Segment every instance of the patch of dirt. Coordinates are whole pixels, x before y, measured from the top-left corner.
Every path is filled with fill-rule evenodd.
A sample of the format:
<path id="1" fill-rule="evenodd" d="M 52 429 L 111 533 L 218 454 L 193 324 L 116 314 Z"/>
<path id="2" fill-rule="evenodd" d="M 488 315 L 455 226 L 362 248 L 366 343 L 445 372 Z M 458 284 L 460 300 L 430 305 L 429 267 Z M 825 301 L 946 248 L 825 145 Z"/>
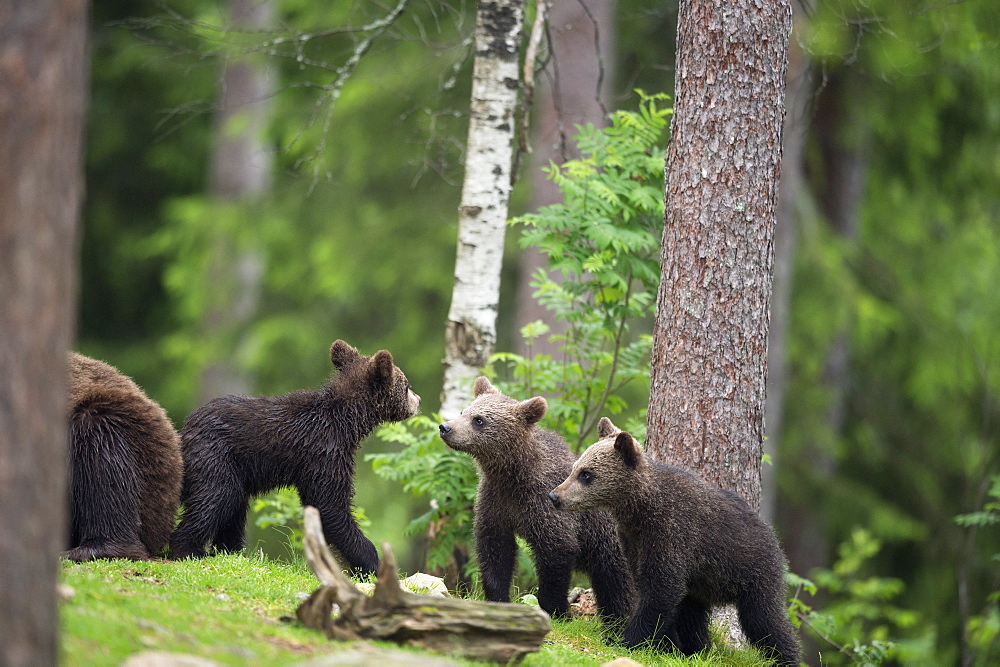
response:
<path id="1" fill-rule="evenodd" d="M 315 653 L 316 647 L 297 641 L 273 636 L 263 636 L 264 641 L 272 645 L 287 651 L 301 655 L 311 655 Z"/>
<path id="2" fill-rule="evenodd" d="M 150 576 L 146 576 L 146 573 L 138 570 L 127 572 L 123 572 L 122 576 L 128 579 L 149 583 L 157 585 L 162 585 L 166 583 L 164 580 Z"/>

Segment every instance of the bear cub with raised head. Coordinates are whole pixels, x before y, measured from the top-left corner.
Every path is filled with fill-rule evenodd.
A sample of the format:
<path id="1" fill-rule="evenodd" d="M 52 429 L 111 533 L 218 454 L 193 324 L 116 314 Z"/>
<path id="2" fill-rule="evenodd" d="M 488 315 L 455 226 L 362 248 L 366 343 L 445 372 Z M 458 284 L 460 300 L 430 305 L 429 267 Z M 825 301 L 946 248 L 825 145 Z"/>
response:
<path id="1" fill-rule="evenodd" d="M 180 501 L 182 470 L 180 440 L 164 410 L 147 396 L 132 380 L 104 362 L 71 352 L 68 357 L 68 381 L 70 524 L 69 550 L 62 556 L 77 561 L 106 558 L 146 559 L 157 554 L 166 546 Z"/>
<path id="2" fill-rule="evenodd" d="M 379 565 L 376 547 L 364 536 L 352 514 L 356 449 L 362 440 L 383 422 L 403 420 L 417 414 L 420 400 L 388 351 L 382 350 L 369 358 L 339 339 L 330 348 L 330 358 L 335 370 L 326 384 L 317 391 L 298 391 L 280 396 L 251 397 L 237 394 L 214 399 L 189 415 L 180 433 L 184 457 L 183 517 L 171 540 L 171 556 L 177 558 L 205 556 L 207 543 L 227 552 L 243 549 L 246 538 L 246 517 L 250 498 L 283 486 L 296 486 L 302 504 L 318 508 L 326 538 L 358 573 L 373 574 Z"/>
<path id="3" fill-rule="evenodd" d="M 575 463 L 570 475 L 549 494 L 554 506 L 571 511 L 606 509 L 614 516 L 640 592 L 637 609 L 626 625 L 623 642 L 631 647 L 649 642 L 666 648 L 668 642 L 689 656 L 710 646 L 709 617 L 713 605 L 735 604 L 745 636 L 782 665 L 798 665 L 800 655 L 795 635 L 785 611 L 785 559 L 773 531 L 738 495 L 707 484 L 686 471 L 647 459 L 633 436 L 616 428 L 607 418 L 602 418 L 598 429 L 601 440 L 587 449 Z"/>
<path id="4" fill-rule="evenodd" d="M 502 394 L 483 376 L 474 383 L 475 400 L 460 416 L 439 425 L 440 437 L 450 448 L 470 454 L 477 462 L 480 476 L 474 518 L 477 558 L 487 601 L 508 602 L 517 552 L 515 536 L 523 537 L 531 549 L 539 583 L 538 600 L 541 608 L 554 617 L 568 614 L 567 596 L 574 569 L 589 575 L 602 616 L 609 620 L 624 620 L 632 612 L 633 590 L 630 574 L 611 516 L 602 511 L 569 514 L 556 511 L 545 494 L 568 474 L 575 460 L 565 439 L 536 425 L 548 409 L 545 399 L 539 396 L 521 402 Z"/>

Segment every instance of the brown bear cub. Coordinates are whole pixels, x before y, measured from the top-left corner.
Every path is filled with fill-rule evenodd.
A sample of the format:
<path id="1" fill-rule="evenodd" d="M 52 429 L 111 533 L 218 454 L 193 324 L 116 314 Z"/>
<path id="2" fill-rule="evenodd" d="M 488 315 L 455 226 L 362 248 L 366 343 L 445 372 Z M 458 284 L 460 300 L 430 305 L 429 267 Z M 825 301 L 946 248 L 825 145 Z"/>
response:
<path id="1" fill-rule="evenodd" d="M 602 418 L 598 428 L 601 440 L 587 449 L 575 464 L 569 477 L 549 494 L 554 506 L 573 511 L 606 508 L 614 516 L 639 589 L 639 605 L 625 627 L 624 644 L 632 647 L 649 642 L 655 646 L 673 645 L 688 656 L 710 646 L 709 617 L 713 605 L 735 604 L 743 631 L 750 640 L 782 665 L 797 665 L 800 657 L 797 641 L 785 610 L 785 559 L 772 529 L 736 494 L 713 487 L 684 470 L 647 459 L 632 436 L 617 429 L 607 418 Z"/>
<path id="2" fill-rule="evenodd" d="M 508 602 L 517 552 L 515 536 L 523 537 L 531 549 L 539 582 L 538 599 L 541 608 L 554 617 L 568 614 L 568 594 L 573 570 L 588 573 L 603 617 L 611 621 L 626 619 L 632 611 L 633 589 L 628 567 L 611 516 L 601 510 L 573 515 L 556 511 L 545 494 L 571 471 L 574 459 L 567 443 L 559 435 L 536 426 L 548 408 L 545 399 L 539 396 L 521 402 L 500 393 L 485 377 L 479 377 L 474 384 L 475 401 L 460 416 L 439 426 L 440 436 L 450 448 L 470 454 L 478 464 L 480 476 L 474 522 L 477 558 L 487 600 Z"/>
<path id="3" fill-rule="evenodd" d="M 76 353 L 68 355 L 68 404 L 70 439 L 69 464 L 70 508 L 69 514 L 70 548 L 62 556 L 77 561 L 105 558 L 146 559 L 159 553 L 167 544 L 180 500 L 182 469 L 180 442 L 174 427 L 161 407 L 146 396 L 133 381 L 108 364 Z"/>
<path id="4" fill-rule="evenodd" d="M 250 498 L 283 486 L 296 486 L 302 504 L 318 508 L 325 536 L 357 573 L 372 574 L 378 569 L 378 556 L 375 546 L 364 536 L 351 512 L 354 493 L 355 453 L 361 441 L 383 422 L 403 420 L 417 414 L 420 400 L 388 351 L 383 350 L 368 358 L 341 339 L 332 344 L 329 355 L 336 372 L 318 391 L 299 391 L 280 396 L 247 397 L 239 394 L 216 398 L 189 415 L 180 433 L 184 456 L 183 517 L 171 540 L 171 556 L 177 558 L 205 556 L 207 543 L 227 552 L 243 549 L 246 538 L 246 517 Z"/>

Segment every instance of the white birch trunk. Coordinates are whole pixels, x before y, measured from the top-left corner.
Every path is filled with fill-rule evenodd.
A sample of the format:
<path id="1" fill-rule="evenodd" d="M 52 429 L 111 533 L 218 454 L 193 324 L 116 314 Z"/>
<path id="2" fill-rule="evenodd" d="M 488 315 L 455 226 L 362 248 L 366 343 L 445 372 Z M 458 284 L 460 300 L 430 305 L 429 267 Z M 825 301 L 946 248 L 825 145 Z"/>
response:
<path id="1" fill-rule="evenodd" d="M 471 382 L 482 370 L 495 348 L 501 267 L 511 182 L 515 109 L 519 85 L 518 58 L 524 0 L 480 0 L 477 11 L 474 67 L 464 180 L 459 213 L 457 251 L 453 294 L 446 330 L 446 352 L 441 414 L 446 419 L 454 418 L 471 399 Z"/>

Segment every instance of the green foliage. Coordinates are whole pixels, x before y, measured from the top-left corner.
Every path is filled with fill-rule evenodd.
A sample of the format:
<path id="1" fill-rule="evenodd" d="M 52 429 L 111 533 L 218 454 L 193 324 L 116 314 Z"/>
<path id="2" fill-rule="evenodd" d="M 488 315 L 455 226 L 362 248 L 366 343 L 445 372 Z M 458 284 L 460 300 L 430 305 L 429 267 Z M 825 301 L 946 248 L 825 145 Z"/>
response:
<path id="1" fill-rule="evenodd" d="M 840 655 L 830 655 L 821 651 L 824 664 L 840 664 L 845 661 L 860 665 L 877 665 L 889 660 L 919 656 L 934 638 L 927 628 L 922 628 L 922 641 L 903 643 L 897 638 L 900 630 L 921 628 L 921 616 L 915 611 L 898 608 L 893 601 L 903 590 L 903 584 L 899 579 L 864 575 L 865 568 L 881 548 L 881 543 L 864 529 L 856 529 L 849 540 L 838 547 L 839 558 L 831 569 L 819 569 L 812 573 L 812 581 L 789 572 L 785 580 L 796 591 L 789 605 L 790 617 L 797 628 L 805 627 L 810 633 L 836 648 Z M 803 594 L 822 599 L 822 610 L 815 609 L 803 599 Z"/>
<path id="2" fill-rule="evenodd" d="M 639 111 L 615 111 L 610 128 L 579 127 L 576 142 L 581 158 L 547 168 L 547 174 L 558 186 L 564 201 L 513 219 L 510 223 L 522 227 L 520 243 L 523 248 L 535 248 L 548 257 L 548 269 L 539 269 L 532 282 L 535 297 L 563 327 L 555 334 L 540 320 L 521 328 L 527 354 L 497 353 L 490 360 L 494 375 L 505 371 L 513 380 L 499 383 L 503 390 L 513 396 L 546 395 L 549 401 L 547 425 L 563 434 L 578 452 L 586 444 L 602 414 L 621 414 L 627 406 L 622 390 L 635 381 L 648 389 L 650 336 L 635 331 L 651 323 L 659 277 L 659 249 L 663 218 L 663 143 L 671 108 L 658 106 L 667 96 L 640 93 Z M 532 354 L 533 345 L 544 336 L 559 345 L 559 355 Z M 645 424 L 633 422 L 626 425 L 641 436 Z"/>
<path id="3" fill-rule="evenodd" d="M 1000 659 L 1000 593 L 994 592 L 988 599 L 988 603 L 981 613 L 971 616 L 966 624 L 965 633 L 965 639 L 973 658 L 972 664 L 979 666 L 996 665 Z"/>
<path id="4" fill-rule="evenodd" d="M 401 444 L 403 448 L 396 452 L 366 455 L 365 460 L 371 461 L 375 473 L 381 477 L 402 483 L 403 491 L 419 497 L 429 497 L 429 509 L 411 522 L 406 529 L 407 535 L 432 535 L 427 557 L 427 566 L 432 569 L 443 568 L 448 564 L 457 547 L 472 544 L 472 508 L 475 501 L 478 475 L 471 457 L 448 448 L 439 438 L 437 425 L 442 421 L 438 414 L 433 419 L 420 414 L 404 422 L 384 425 L 378 430 L 378 437 L 388 442 Z"/>
<path id="5" fill-rule="evenodd" d="M 445 268 L 454 256 L 454 212 L 460 194 L 452 178 L 461 169 L 461 136 L 468 99 L 466 49 L 456 47 L 472 27 L 473 5 L 442 10 L 438 3 L 416 0 L 367 54 L 336 100 L 325 91 L 362 34 L 341 28 L 366 24 L 385 15 L 386 8 L 372 3 L 340 3 L 334 9 L 296 0 L 274 1 L 276 32 L 226 33 L 223 5 L 183 0 L 146 5 L 110 0 L 94 10 L 94 60 L 83 242 L 80 348 L 121 367 L 163 405 L 178 424 L 195 406 L 204 368 L 223 360 L 251 378 L 253 392 L 279 393 L 317 385 L 330 371 L 324 350 L 339 336 L 369 353 L 384 347 L 398 357 L 419 394 L 433 395 L 439 382 L 440 353 L 426 345 L 445 319 L 451 275 Z M 221 68 L 232 56 L 268 53 L 277 92 L 271 100 L 266 146 L 276 160 L 271 190 L 255 202 L 221 201 L 207 193 L 207 165 Z M 253 252 L 264 270 L 255 310 L 235 327 L 211 329 L 204 322 L 213 304 L 235 300 L 227 281 L 212 262 Z M 272 49 L 260 45 L 278 36 Z M 449 76 L 456 85 L 440 85 Z"/>
<path id="6" fill-rule="evenodd" d="M 958 525 L 966 527 L 983 527 L 992 526 L 1000 524 L 1000 475 L 994 475 L 991 481 L 991 485 L 987 495 L 994 499 L 985 503 L 982 510 L 970 513 L 958 515 L 955 520 Z"/>
<path id="7" fill-rule="evenodd" d="M 1000 590 L 996 590 L 996 580 L 994 580 L 994 590 L 987 596 L 985 605 L 979 613 L 971 615 L 964 628 L 965 639 L 974 665 L 992 665 L 1000 661 Z M 982 510 L 957 516 L 955 522 L 974 531 L 981 528 L 989 528 L 1000 525 L 1000 475 L 994 475 L 991 480 L 991 485 L 986 495 L 992 499 L 985 502 Z M 993 563 L 1000 564 L 1000 550 L 990 556 Z M 996 535 L 993 535 L 993 548 L 997 549 Z"/>
<path id="8" fill-rule="evenodd" d="M 791 506 L 833 545 L 849 539 L 859 517 L 884 546 L 872 560 L 873 571 L 888 572 L 905 583 L 897 602 L 935 620 L 937 633 L 924 658 L 928 664 L 958 664 L 963 653 L 959 590 L 967 590 L 969 610 L 988 609 L 997 571 L 990 545 L 966 538 L 954 517 L 972 508 L 984 478 L 1000 464 L 1000 344 L 1000 301 L 995 297 L 1000 278 L 1000 233 L 996 189 L 985 185 L 996 180 L 1000 124 L 999 69 L 987 53 L 1000 49 L 1000 15 L 982 3 L 913 6 L 888 0 L 836 0 L 816 5 L 816 12 L 796 27 L 811 62 L 817 92 L 810 92 L 816 126 L 806 140 L 806 186 L 796 199 L 800 206 L 788 360 L 790 373 L 783 433 L 772 434 L 778 445 L 777 466 L 783 503 Z M 856 176 L 865 184 L 859 199 L 837 202 L 835 181 Z M 831 211 L 857 205 L 856 227 L 839 228 Z M 839 353 L 848 364 L 846 376 L 836 385 L 829 372 Z M 831 158 L 855 150 L 861 169 L 851 176 L 851 166 Z M 922 628 L 899 629 L 899 642 L 922 640 Z M 789 530 L 786 545 L 800 539 Z"/>
<path id="9" fill-rule="evenodd" d="M 297 555 L 302 551 L 303 541 L 303 510 L 297 491 L 290 487 L 283 487 L 253 500 L 251 506 L 255 524 L 262 529 L 275 528 L 284 534 L 289 552 Z M 369 527 L 371 523 L 363 507 L 354 506 L 351 513 L 362 529 Z"/>

